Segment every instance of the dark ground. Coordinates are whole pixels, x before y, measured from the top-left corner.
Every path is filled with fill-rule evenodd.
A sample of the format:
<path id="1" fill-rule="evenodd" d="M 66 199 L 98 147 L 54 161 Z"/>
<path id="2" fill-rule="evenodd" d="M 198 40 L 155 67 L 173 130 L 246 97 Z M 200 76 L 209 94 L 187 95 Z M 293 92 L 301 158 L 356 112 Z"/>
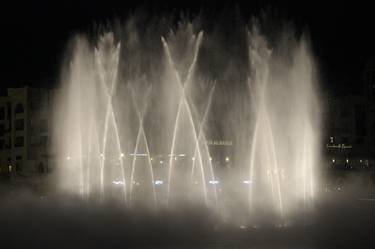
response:
<path id="1" fill-rule="evenodd" d="M 340 190 L 332 190 L 321 193 L 314 212 L 307 217 L 313 223 L 309 225 L 297 224 L 292 226 L 280 228 L 271 226 L 243 229 L 230 225 L 219 223 L 212 213 L 200 207 L 182 207 L 177 211 L 160 212 L 154 213 L 140 210 L 124 211 L 123 206 L 114 203 L 98 204 L 88 203 L 72 198 L 60 198 L 48 197 L 40 194 L 40 188 L 31 188 L 26 184 L 20 187 L 11 182 L 2 182 L 0 186 L 1 203 L 0 208 L 0 228 L 1 248 L 154 248 L 332 248 L 375 248 L 375 200 L 375 191 L 358 183 L 356 176 L 347 176 L 346 184 L 342 184 Z"/>

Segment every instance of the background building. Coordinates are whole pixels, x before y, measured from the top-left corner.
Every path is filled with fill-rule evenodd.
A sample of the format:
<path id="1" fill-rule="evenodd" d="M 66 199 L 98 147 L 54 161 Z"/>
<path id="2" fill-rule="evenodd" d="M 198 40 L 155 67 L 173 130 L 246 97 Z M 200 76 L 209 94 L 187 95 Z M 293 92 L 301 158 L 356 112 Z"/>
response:
<path id="1" fill-rule="evenodd" d="M 43 173 L 49 171 L 49 148 L 50 138 L 48 130 L 49 126 L 49 119 L 51 112 L 51 104 L 52 98 L 51 91 L 46 89 L 39 89 L 24 87 L 22 88 L 11 88 L 7 89 L 6 96 L 0 97 L 0 166 L 2 174 L 12 174 L 27 175 L 35 173 Z"/>
<path id="2" fill-rule="evenodd" d="M 361 168 L 370 169 L 375 168 L 375 64 L 369 62 L 364 69 L 364 81 L 362 94 L 342 94 L 334 96 L 332 95 L 327 98 L 326 108 L 327 112 L 325 117 L 326 131 L 325 139 L 326 145 L 326 155 L 330 162 L 338 167 L 348 169 L 356 169 Z"/>

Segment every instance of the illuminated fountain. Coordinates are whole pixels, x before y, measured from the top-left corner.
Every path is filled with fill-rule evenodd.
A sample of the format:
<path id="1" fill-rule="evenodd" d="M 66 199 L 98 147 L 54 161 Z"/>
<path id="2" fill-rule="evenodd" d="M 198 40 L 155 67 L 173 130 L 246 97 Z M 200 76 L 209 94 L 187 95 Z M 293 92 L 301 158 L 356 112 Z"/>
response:
<path id="1" fill-rule="evenodd" d="M 215 42 L 188 22 L 181 22 L 175 30 L 168 33 L 151 34 L 160 39 L 152 41 L 151 51 L 144 48 L 138 34 L 129 33 L 127 39 L 120 39 L 110 32 L 101 35 L 93 45 L 83 36 L 76 37 L 56 100 L 58 110 L 55 125 L 55 150 L 59 156 L 58 174 L 61 188 L 71 194 L 78 194 L 84 199 L 102 201 L 116 200 L 123 202 L 126 207 L 133 208 L 139 206 L 155 209 L 163 208 L 172 209 L 182 205 L 201 205 L 221 215 L 226 221 L 233 216 L 249 217 L 249 221 L 256 220 L 260 213 L 270 214 L 280 219 L 274 222 L 279 224 L 300 211 L 311 210 L 316 193 L 317 171 L 320 157 L 318 149 L 320 116 L 315 79 L 315 67 L 306 41 L 288 33 L 281 35 L 279 41 L 271 42 L 254 27 L 248 34 L 248 51 L 242 56 L 248 57 L 248 66 L 241 70 L 248 80 L 233 78 L 235 82 L 228 92 L 228 96 L 216 93 L 216 89 L 228 89 L 219 76 L 211 80 L 200 67 L 201 51 L 207 38 L 207 44 Z M 233 143 L 232 154 L 224 155 L 226 167 L 219 163 L 207 142 L 209 136 L 213 136 L 211 130 L 221 130 L 221 136 L 232 136 Z M 223 98 L 230 104 L 227 108 L 237 122 L 227 122 L 224 115 L 215 115 L 219 110 L 214 109 Z M 210 62 L 209 54 L 205 53 L 204 63 Z M 231 99 L 229 92 L 235 93 L 236 99 Z"/>
<path id="2" fill-rule="evenodd" d="M 304 212 L 312 208 L 317 182 L 317 165 L 319 165 L 319 138 L 320 110 L 316 91 L 314 65 L 308 50 L 308 45 L 303 38 L 298 44 L 285 44 L 285 40 L 280 42 L 288 54 L 283 51 L 273 51 L 268 48 L 265 38 L 259 34 L 258 28 L 254 28 L 249 34 L 249 53 L 252 75 L 249 79 L 249 85 L 251 90 L 255 117 L 253 135 L 251 140 L 249 166 L 250 171 L 249 178 L 250 187 L 248 196 L 250 211 L 270 207 L 282 217 L 292 215 L 296 212 Z M 290 60 L 284 59 L 291 56 Z"/>

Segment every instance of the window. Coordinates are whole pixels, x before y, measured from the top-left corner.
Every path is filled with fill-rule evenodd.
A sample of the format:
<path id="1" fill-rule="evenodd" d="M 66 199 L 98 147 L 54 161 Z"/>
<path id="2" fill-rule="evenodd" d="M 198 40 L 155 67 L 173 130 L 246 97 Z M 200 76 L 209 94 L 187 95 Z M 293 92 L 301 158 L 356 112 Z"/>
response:
<path id="1" fill-rule="evenodd" d="M 10 102 L 7 102 L 7 108 L 6 106 L 7 115 L 7 119 L 10 120 L 11 120 L 12 115 L 12 111 L 11 104 Z"/>
<path id="2" fill-rule="evenodd" d="M 30 144 L 33 146 L 38 146 L 40 142 L 40 136 L 35 134 L 32 134 L 30 137 Z"/>
<path id="3" fill-rule="evenodd" d="M 40 132 L 47 132 L 48 130 L 48 123 L 46 119 L 41 119 L 40 122 Z"/>
<path id="4" fill-rule="evenodd" d="M 7 137 L 9 138 L 5 140 L 5 147 L 4 145 L 5 149 L 10 149 L 11 147 L 12 142 L 11 137 Z"/>
<path id="5" fill-rule="evenodd" d="M 19 136 L 21 137 L 16 137 L 15 140 L 15 147 L 20 147 L 24 146 L 24 137 L 23 137 Z"/>
<path id="6" fill-rule="evenodd" d="M 0 108 L 0 120 L 4 120 L 5 118 L 5 107 L 3 106 L 1 107 Z"/>
<path id="7" fill-rule="evenodd" d="M 45 168 L 42 162 L 40 162 L 38 166 L 39 173 L 43 174 L 45 172 Z"/>
<path id="8" fill-rule="evenodd" d="M 36 110 L 36 106 L 35 102 L 32 101 L 30 104 L 30 109 L 31 111 L 35 111 Z"/>
<path id="9" fill-rule="evenodd" d="M 40 139 L 40 145 L 44 146 L 48 145 L 48 136 L 41 136 Z"/>
<path id="10" fill-rule="evenodd" d="M 17 105 L 16 103 L 15 112 L 16 113 L 23 113 L 24 111 L 24 109 L 23 104 L 19 103 Z"/>
<path id="11" fill-rule="evenodd" d="M 16 170 L 17 172 L 21 172 L 23 169 L 22 161 L 22 157 L 19 158 L 21 159 L 16 159 Z"/>
<path id="12" fill-rule="evenodd" d="M 0 136 L 4 136 L 5 132 L 5 125 L 4 124 L 0 124 Z"/>
<path id="13" fill-rule="evenodd" d="M 16 131 L 20 131 L 24 130 L 24 119 L 17 119 L 15 122 L 15 129 Z"/>

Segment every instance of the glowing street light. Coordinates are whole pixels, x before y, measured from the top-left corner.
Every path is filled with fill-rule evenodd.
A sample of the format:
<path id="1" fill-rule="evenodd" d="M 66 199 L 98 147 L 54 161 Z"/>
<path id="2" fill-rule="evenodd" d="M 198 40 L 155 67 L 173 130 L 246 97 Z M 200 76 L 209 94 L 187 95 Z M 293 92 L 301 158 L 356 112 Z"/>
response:
<path id="1" fill-rule="evenodd" d="M 226 157 L 225 160 L 227 162 L 229 162 L 229 157 Z"/>
<path id="2" fill-rule="evenodd" d="M 69 160 L 72 158 L 69 156 L 68 155 L 66 159 Z"/>

